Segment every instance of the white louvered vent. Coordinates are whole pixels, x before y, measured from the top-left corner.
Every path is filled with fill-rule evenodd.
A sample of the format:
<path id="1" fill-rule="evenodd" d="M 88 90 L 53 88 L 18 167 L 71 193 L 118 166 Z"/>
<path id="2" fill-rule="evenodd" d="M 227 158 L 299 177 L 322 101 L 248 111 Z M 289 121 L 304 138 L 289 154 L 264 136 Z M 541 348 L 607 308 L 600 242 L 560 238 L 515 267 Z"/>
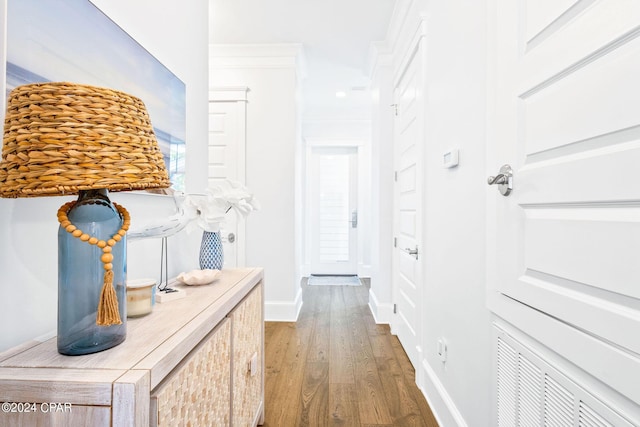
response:
<path id="1" fill-rule="evenodd" d="M 520 354 L 518 358 L 519 364 L 519 376 L 518 399 L 520 408 L 518 414 L 518 425 L 525 427 L 539 427 L 540 394 L 539 392 L 542 379 L 542 371 Z"/>
<path id="2" fill-rule="evenodd" d="M 511 427 L 516 425 L 517 393 L 517 352 L 507 344 L 499 337 L 497 343 L 497 407 L 497 413 L 498 427 Z"/>
<path id="3" fill-rule="evenodd" d="M 605 420 L 593 410 L 586 404 L 581 401 L 579 407 L 579 427 L 613 427 L 613 425 Z"/>
<path id="4" fill-rule="evenodd" d="M 569 378 L 555 367 L 546 362 L 540 355 L 550 350 L 541 347 L 536 353 L 513 336 L 518 334 L 509 333 L 494 323 L 496 366 L 496 418 L 498 427 L 527 427 L 531 426 L 564 427 L 632 427 L 636 425 L 623 417 Z"/>
<path id="5" fill-rule="evenodd" d="M 573 426 L 574 422 L 574 397 L 572 393 L 559 384 L 552 378 L 548 375 L 545 375 L 544 394 L 544 426 Z"/>

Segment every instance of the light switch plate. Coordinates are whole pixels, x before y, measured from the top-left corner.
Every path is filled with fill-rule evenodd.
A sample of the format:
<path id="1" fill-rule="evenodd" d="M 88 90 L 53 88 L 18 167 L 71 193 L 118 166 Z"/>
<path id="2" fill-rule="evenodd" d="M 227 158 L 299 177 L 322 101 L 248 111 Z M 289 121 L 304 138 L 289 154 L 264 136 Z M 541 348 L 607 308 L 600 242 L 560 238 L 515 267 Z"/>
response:
<path id="1" fill-rule="evenodd" d="M 450 149 L 443 154 L 443 167 L 446 168 L 452 168 L 457 166 L 459 162 L 459 150 L 457 149 Z"/>

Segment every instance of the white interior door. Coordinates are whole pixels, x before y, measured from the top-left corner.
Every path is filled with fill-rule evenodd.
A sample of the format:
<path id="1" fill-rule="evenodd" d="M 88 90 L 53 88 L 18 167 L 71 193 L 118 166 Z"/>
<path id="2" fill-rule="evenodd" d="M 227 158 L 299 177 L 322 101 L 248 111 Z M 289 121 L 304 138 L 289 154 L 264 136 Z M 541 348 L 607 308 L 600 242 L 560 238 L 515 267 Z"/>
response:
<path id="1" fill-rule="evenodd" d="M 421 82 L 423 69 L 420 52 L 422 43 L 419 42 L 396 84 L 395 91 L 394 153 L 395 159 L 394 229 L 393 292 L 395 311 L 393 323 L 393 332 L 397 335 L 412 363 L 417 368 L 421 356 L 420 332 L 423 291 L 421 260 L 419 252 L 422 245 L 422 205 L 423 171 L 422 173 L 424 135 L 423 131 Z"/>
<path id="2" fill-rule="evenodd" d="M 357 233 L 358 229 L 357 194 L 357 147 L 313 147 L 311 153 L 311 164 L 309 169 L 310 191 L 311 262 L 310 266 L 311 274 L 333 274 L 338 275 L 357 274 Z"/>
<path id="3" fill-rule="evenodd" d="M 513 167 L 513 192 L 505 198 L 494 185 L 488 188 L 490 306 L 493 311 L 616 391 L 636 404 L 640 404 L 640 261 L 640 21 L 640 2 L 631 0 L 589 1 L 585 0 L 509 1 L 495 0 L 491 5 L 495 20 L 492 37 L 491 94 L 488 174 L 495 175 L 505 162 Z"/>
<path id="4" fill-rule="evenodd" d="M 209 110 L 208 172 L 208 180 L 210 187 L 225 179 L 229 179 L 245 184 L 245 145 L 246 125 L 245 90 L 236 89 L 232 91 L 228 90 L 219 90 L 210 95 Z M 244 266 L 245 262 L 244 248 L 245 236 L 244 218 L 238 218 L 234 212 L 230 212 L 226 215 L 225 222 L 221 227 L 221 234 L 224 250 L 224 268 L 231 268 Z"/>

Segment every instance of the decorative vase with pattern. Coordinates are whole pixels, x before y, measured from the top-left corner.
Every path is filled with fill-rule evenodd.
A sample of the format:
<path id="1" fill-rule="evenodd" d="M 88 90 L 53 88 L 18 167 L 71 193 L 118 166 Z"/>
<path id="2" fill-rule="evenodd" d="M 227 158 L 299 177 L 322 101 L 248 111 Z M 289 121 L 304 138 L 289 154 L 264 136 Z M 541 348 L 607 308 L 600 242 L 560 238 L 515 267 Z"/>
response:
<path id="1" fill-rule="evenodd" d="M 200 268 L 203 269 L 214 269 L 221 270 L 224 263 L 224 256 L 223 247 L 221 239 L 220 231 L 215 232 L 203 231 L 199 260 Z"/>

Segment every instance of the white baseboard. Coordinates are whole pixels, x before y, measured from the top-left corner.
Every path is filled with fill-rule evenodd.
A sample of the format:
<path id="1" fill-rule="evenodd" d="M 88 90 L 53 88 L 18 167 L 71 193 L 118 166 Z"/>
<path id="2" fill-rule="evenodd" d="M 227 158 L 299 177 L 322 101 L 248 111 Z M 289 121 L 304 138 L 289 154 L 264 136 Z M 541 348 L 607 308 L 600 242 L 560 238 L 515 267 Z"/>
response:
<path id="1" fill-rule="evenodd" d="M 265 321 L 271 321 L 296 322 L 303 303 L 302 298 L 302 290 L 298 288 L 298 292 L 294 301 L 265 301 Z"/>
<path id="2" fill-rule="evenodd" d="M 374 319 L 377 324 L 390 324 L 392 319 L 393 311 L 393 305 L 389 303 L 381 304 L 376 297 L 372 289 L 369 289 L 369 307 Z"/>
<path id="3" fill-rule="evenodd" d="M 440 427 L 468 427 L 466 422 L 458 410 L 453 400 L 440 381 L 435 372 L 424 358 L 421 365 L 423 375 L 421 381 L 425 385 L 420 388 L 428 403 Z"/>
<path id="4" fill-rule="evenodd" d="M 362 278 L 366 278 L 371 277 L 372 273 L 372 265 L 359 264 L 357 267 L 357 275 Z M 308 277 L 312 274 L 311 271 L 311 266 L 308 264 L 304 264 L 300 266 L 301 277 Z"/>
<path id="5" fill-rule="evenodd" d="M 368 277 L 370 278 L 372 274 L 372 266 L 369 264 L 359 264 L 358 267 L 358 271 L 357 273 L 359 277 Z"/>

